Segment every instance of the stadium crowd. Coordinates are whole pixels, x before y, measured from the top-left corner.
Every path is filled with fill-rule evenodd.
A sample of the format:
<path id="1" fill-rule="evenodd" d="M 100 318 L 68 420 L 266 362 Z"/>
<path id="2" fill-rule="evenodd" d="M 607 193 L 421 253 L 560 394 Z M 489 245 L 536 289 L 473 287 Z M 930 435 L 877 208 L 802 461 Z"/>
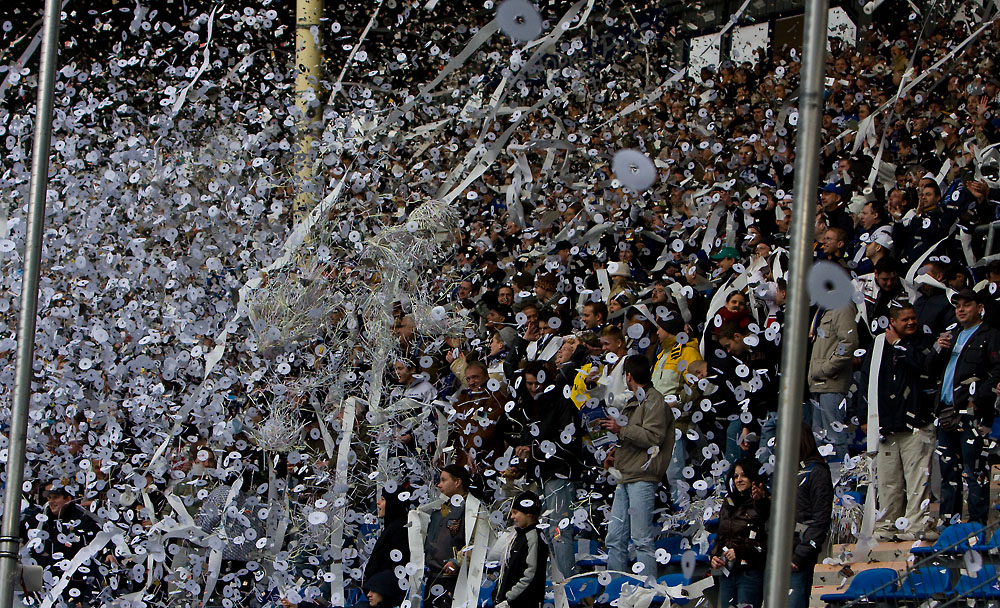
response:
<path id="1" fill-rule="evenodd" d="M 270 96 L 233 121 L 233 102 L 202 91 L 181 134 L 149 105 L 144 126 L 121 115 L 81 136 L 72 113 L 61 113 L 53 175 L 64 191 L 52 200 L 39 328 L 38 387 L 32 418 L 22 562 L 44 565 L 46 592 L 71 605 L 98 605 L 127 597 L 132 605 L 323 605 L 361 602 L 391 608 L 423 598 L 432 606 L 461 605 L 491 579 L 498 608 L 541 606 L 548 582 L 560 582 L 606 559 L 607 570 L 654 576 L 666 572 L 672 557 L 657 541 L 670 535 L 709 557 L 707 566 L 683 566 L 687 580 L 715 576 L 714 603 L 762 605 L 788 262 L 800 57 L 792 48 L 760 48 L 753 63 L 724 62 L 695 76 L 648 71 L 644 35 L 623 43 L 622 63 L 608 57 L 608 38 L 579 36 L 550 46 L 544 63 L 496 38 L 478 49 L 441 87 L 456 94 L 419 97 L 388 134 L 356 139 L 381 118 L 360 87 L 343 94 L 354 111 L 326 116 L 342 138 L 324 157 L 328 180 L 316 192 L 344 191 L 286 277 L 267 268 L 288 250 L 288 192 L 263 178 L 288 148 L 278 117 L 294 114 Z M 836 499 L 875 483 L 879 510 L 873 538 L 932 542 L 943 526 L 963 520 L 987 523 L 1000 375 L 1000 266 L 986 228 L 999 217 L 1000 25 L 969 8 L 964 21 L 949 13 L 877 20 L 854 45 L 833 36 L 828 54 L 816 230 L 813 301 L 790 606 L 807 606 L 815 565 L 827 555 Z M 357 293 L 388 286 L 389 269 L 365 264 L 365 247 L 390 226 L 408 223 L 423 203 L 447 194 L 457 225 L 430 231 L 439 253 L 379 296 L 388 314 L 389 348 L 380 350 Z M 308 297 L 288 301 L 298 323 L 278 327 L 243 298 L 244 281 L 272 295 L 297 284 Z M 655 185 L 639 190 L 612 170 L 612 155 L 622 149 L 639 150 L 655 164 Z M 12 252 L 24 221 L 4 225 L 4 284 L 8 297 L 20 288 Z M 4 160 L 4 191 L 25 191 L 27 169 Z M 4 386 L 12 385 L 13 323 L 4 324 Z M 4 117 L 10 133 L 28 134 L 27 110 Z M 67 66 L 59 79 L 65 89 L 93 67 Z M 639 82 L 639 95 L 601 74 L 611 65 L 615 80 Z M 189 131 L 214 119 L 222 125 L 193 136 Z M 517 98 L 549 100 L 539 111 Z M 93 183 L 72 176 L 85 168 Z"/>

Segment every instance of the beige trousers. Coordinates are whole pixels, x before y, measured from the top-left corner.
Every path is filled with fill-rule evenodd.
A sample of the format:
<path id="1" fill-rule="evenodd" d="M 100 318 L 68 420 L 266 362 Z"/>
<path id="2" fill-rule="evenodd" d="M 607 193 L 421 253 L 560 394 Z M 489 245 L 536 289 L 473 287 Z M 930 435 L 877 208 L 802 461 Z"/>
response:
<path id="1" fill-rule="evenodd" d="M 876 532 L 894 534 L 901 531 L 919 534 L 926 530 L 931 519 L 924 503 L 930 499 L 930 468 L 935 445 L 934 428 L 931 424 L 914 431 L 892 433 L 880 443 L 876 458 L 877 492 L 878 504 L 882 514 L 876 527 Z M 900 517 L 905 517 L 910 524 L 903 531 L 896 529 L 895 522 Z"/>

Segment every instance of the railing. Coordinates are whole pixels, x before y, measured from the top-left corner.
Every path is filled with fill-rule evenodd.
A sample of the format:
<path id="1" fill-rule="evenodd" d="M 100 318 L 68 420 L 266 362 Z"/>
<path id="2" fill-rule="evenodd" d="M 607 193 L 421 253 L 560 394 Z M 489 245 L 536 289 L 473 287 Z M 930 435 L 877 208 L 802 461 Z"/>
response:
<path id="1" fill-rule="evenodd" d="M 1000 229 L 1000 221 L 995 221 L 988 224 L 977 225 L 974 229 L 974 234 L 979 235 L 986 234 L 987 236 L 985 251 L 983 257 L 988 257 L 992 255 L 994 238 L 997 229 Z"/>
<path id="2" fill-rule="evenodd" d="M 951 568 L 966 564 L 964 555 L 955 554 L 955 549 L 968 545 L 968 551 L 978 550 L 977 545 L 995 549 L 999 548 L 1000 535 L 997 531 L 1000 526 L 999 520 L 962 537 L 947 545 L 939 546 L 935 545 L 935 551 L 907 568 L 905 572 L 885 584 L 868 590 L 861 596 L 844 604 L 843 608 L 852 608 L 860 606 L 923 603 L 931 598 L 894 598 L 888 597 L 897 587 L 902 591 L 917 589 L 922 586 L 906 582 L 912 577 L 924 576 L 928 572 L 924 568 L 944 567 L 949 569 L 947 576 L 951 577 Z M 937 605 L 936 608 L 943 608 L 965 600 L 969 595 L 997 581 L 996 570 L 994 576 L 984 580 L 976 585 L 946 598 L 942 597 L 947 603 Z M 969 542 L 973 539 L 985 539 L 981 544 Z"/>

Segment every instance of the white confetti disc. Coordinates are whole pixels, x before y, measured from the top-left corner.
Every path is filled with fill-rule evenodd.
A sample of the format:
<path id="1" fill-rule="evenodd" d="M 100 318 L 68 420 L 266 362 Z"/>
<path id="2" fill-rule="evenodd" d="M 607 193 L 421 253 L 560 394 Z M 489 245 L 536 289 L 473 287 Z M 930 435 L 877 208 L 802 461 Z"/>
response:
<path id="1" fill-rule="evenodd" d="M 497 17 L 501 30 L 514 41 L 523 42 L 534 40 L 538 37 L 542 29 L 542 19 L 537 9 L 527 0 L 506 0 L 498 6 Z"/>
<path id="2" fill-rule="evenodd" d="M 808 274 L 807 286 L 810 298 L 823 308 L 834 310 L 841 308 L 849 304 L 854 291 L 854 287 L 847 273 L 835 263 L 827 261 L 819 261 L 812 266 Z"/>
<path id="3" fill-rule="evenodd" d="M 626 187 L 637 192 L 645 191 L 655 183 L 657 175 L 656 169 L 652 160 L 640 151 L 632 149 L 625 149 L 617 152 L 614 157 L 612 167 L 616 178 Z"/>

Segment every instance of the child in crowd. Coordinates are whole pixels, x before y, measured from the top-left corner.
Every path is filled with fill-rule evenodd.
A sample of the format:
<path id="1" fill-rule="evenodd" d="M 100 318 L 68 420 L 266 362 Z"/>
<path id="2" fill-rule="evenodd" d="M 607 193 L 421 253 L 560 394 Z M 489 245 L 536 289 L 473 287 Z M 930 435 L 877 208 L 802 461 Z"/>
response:
<path id="1" fill-rule="evenodd" d="M 494 605 L 498 608 L 539 608 L 543 605 L 546 581 L 546 566 L 548 555 L 548 548 L 536 526 L 541 513 L 541 500 L 534 492 L 526 491 L 521 493 L 514 499 L 510 514 L 515 526 L 504 537 L 508 539 L 509 544 L 503 554 L 499 577 L 494 593 Z"/>

